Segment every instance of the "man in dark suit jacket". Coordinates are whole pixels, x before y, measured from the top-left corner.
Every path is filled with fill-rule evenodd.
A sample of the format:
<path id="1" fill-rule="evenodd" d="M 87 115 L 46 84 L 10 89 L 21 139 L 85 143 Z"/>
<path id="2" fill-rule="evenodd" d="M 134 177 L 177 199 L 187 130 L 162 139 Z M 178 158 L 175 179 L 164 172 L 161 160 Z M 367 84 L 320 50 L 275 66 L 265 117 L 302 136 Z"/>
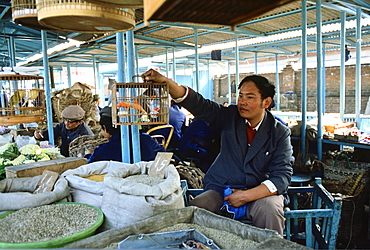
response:
<path id="1" fill-rule="evenodd" d="M 267 110 L 270 105 L 275 94 L 275 87 L 266 78 L 256 75 L 246 77 L 240 82 L 237 104 L 227 107 L 203 98 L 200 94 L 185 86 L 181 86 L 151 69 L 142 75 L 146 81 L 161 82 L 168 82 L 170 87 L 169 91 L 175 102 L 179 102 L 196 117 L 200 117 L 221 134 L 221 151 L 207 172 L 204 179 L 204 192 L 191 201 L 190 205 L 201 207 L 218 214 L 222 214 L 220 208 L 224 202 L 235 208 L 247 205 L 246 217 L 257 227 L 272 229 L 283 235 L 284 227 L 284 197 L 291 180 L 293 159 L 289 128 L 277 121 L 271 113 Z M 233 193 L 223 198 L 223 192 L 228 185 L 233 189 Z"/>

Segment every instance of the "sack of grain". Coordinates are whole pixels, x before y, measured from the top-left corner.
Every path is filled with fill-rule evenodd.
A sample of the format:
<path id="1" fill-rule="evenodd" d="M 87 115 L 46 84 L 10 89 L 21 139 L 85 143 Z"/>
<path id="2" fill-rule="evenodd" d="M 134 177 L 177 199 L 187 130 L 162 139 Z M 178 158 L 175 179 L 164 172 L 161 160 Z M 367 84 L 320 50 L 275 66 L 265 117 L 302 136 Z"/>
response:
<path id="1" fill-rule="evenodd" d="M 106 174 L 112 170 L 120 166 L 125 165 L 125 163 L 118 162 L 112 161 L 100 161 L 86 164 L 74 169 L 70 169 L 61 174 L 68 180 L 68 184 L 72 191 L 72 200 L 75 202 L 87 204 L 100 208 L 101 206 L 103 193 L 106 187 L 103 181 Z"/>
<path id="2" fill-rule="evenodd" d="M 139 162 L 134 164 L 127 164 L 114 170 L 106 175 L 104 182 L 107 187 L 103 194 L 103 199 L 101 208 L 105 216 L 105 221 L 103 226 L 104 230 L 121 227 L 128 225 L 160 213 L 184 207 L 179 175 L 176 169 L 173 165 L 169 165 L 163 179 L 158 177 L 148 177 L 149 170 L 153 162 Z"/>
<path id="3" fill-rule="evenodd" d="M 69 196 L 70 192 L 67 181 L 64 177 L 60 177 L 55 184 L 53 190 L 49 192 L 46 192 L 33 194 L 40 179 L 41 179 L 41 175 L 32 177 L 16 178 L 7 178 L 0 181 L 0 211 L 8 211 L 51 204 L 62 200 Z"/>

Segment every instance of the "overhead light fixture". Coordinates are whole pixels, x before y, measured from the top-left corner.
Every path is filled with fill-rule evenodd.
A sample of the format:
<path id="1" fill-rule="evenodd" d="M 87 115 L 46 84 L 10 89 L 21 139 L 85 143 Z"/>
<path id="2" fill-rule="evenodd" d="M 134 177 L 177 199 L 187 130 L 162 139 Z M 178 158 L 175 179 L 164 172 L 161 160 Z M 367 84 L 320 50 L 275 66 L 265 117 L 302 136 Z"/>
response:
<path id="1" fill-rule="evenodd" d="M 186 42 L 183 42 L 183 44 L 195 47 L 196 45 L 194 43 L 188 42 L 184 41 Z M 198 48 L 201 48 L 203 46 L 199 45 L 198 44 Z"/>

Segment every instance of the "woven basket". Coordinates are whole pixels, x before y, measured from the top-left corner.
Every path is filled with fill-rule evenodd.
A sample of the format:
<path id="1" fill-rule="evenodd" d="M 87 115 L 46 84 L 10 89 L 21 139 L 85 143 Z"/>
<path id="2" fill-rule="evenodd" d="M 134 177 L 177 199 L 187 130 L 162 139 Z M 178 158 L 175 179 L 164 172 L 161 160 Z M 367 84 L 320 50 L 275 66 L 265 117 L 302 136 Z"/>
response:
<path id="1" fill-rule="evenodd" d="M 103 33 L 131 30 L 135 25 L 134 10 L 126 10 L 90 3 L 80 0 L 38 0 L 37 5 L 38 21 L 43 25 L 52 29 L 65 31 L 87 33 Z"/>
<path id="2" fill-rule="evenodd" d="M 333 160 L 329 160 L 325 161 L 324 170 L 324 177 L 323 184 L 327 190 L 333 194 L 333 196 L 338 196 L 342 198 L 342 206 L 341 219 L 337 239 L 337 248 L 343 249 L 356 248 L 359 243 L 357 237 L 362 234 L 365 213 L 364 202 L 369 196 L 369 179 L 370 163 L 362 162 L 351 162 L 347 159 L 343 161 Z"/>
<path id="3" fill-rule="evenodd" d="M 69 153 L 70 157 L 84 157 L 87 153 L 89 150 L 94 149 L 98 146 L 109 141 L 108 139 L 104 137 L 105 136 L 101 134 L 98 134 L 94 135 L 84 135 L 77 138 L 73 140 L 70 144 L 69 149 Z"/>
<path id="4" fill-rule="evenodd" d="M 185 179 L 187 181 L 189 188 L 194 189 L 202 189 L 203 187 L 203 182 L 204 174 L 200 169 L 196 167 L 179 165 L 175 167 L 176 168 L 179 174 L 181 179 Z"/>

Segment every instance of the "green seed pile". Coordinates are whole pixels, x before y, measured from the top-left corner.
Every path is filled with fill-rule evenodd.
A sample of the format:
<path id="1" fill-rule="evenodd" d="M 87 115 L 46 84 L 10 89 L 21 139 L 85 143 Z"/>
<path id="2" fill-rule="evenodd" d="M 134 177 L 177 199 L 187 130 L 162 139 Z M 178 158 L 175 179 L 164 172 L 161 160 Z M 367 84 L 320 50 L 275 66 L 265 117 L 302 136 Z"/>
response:
<path id="1" fill-rule="evenodd" d="M 11 214 L 0 220 L 0 242 L 17 243 L 26 243 L 52 240 L 66 237 L 85 230 L 95 224 L 98 218 L 98 212 L 93 208 L 78 204 L 62 204 L 58 205 L 46 205 L 38 207 L 21 209 Z"/>

